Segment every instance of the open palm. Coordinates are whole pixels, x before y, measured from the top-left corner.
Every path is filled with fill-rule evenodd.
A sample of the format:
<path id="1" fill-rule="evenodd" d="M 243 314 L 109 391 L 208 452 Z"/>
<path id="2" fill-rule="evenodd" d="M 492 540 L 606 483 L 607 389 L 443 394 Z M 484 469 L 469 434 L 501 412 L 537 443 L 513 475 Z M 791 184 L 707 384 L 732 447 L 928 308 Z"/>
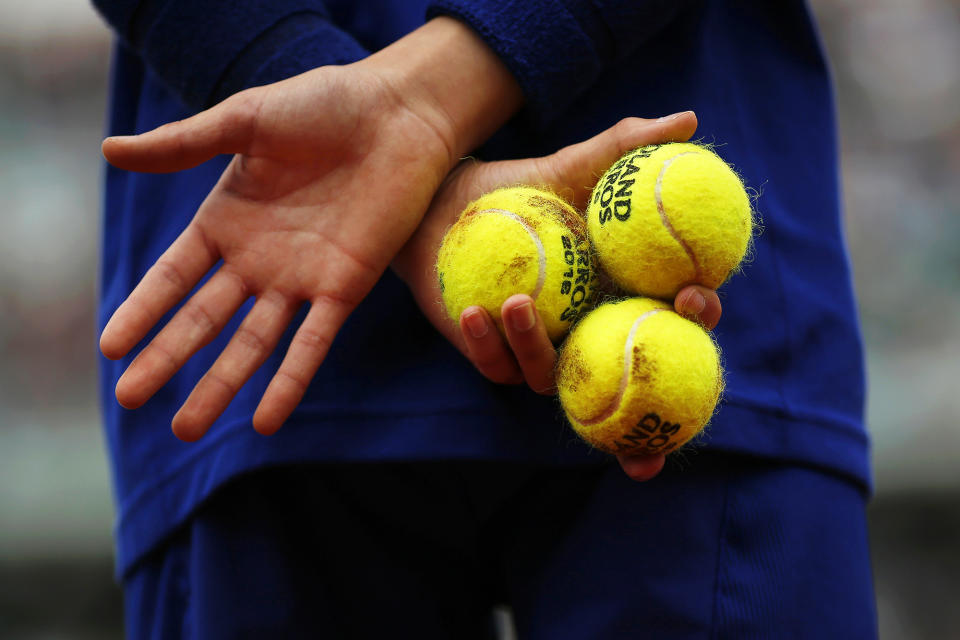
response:
<path id="1" fill-rule="evenodd" d="M 302 302 L 312 305 L 252 419 L 260 433 L 273 433 L 296 407 L 345 318 L 372 288 L 392 258 L 414 230 L 451 163 L 448 144 L 436 128 L 414 113 L 384 79 L 352 70 L 349 77 L 339 68 L 322 68 L 274 85 L 242 92 L 209 111 L 139 136 L 107 139 L 102 147 L 107 160 L 123 169 L 164 173 L 190 168 L 218 154 L 236 154 L 186 229 L 160 258 L 113 316 L 101 336 L 101 349 L 108 358 L 123 358 L 168 311 L 187 297 L 202 277 L 222 259 L 222 264 L 134 360 L 117 384 L 117 400 L 128 409 L 143 405 L 195 353 L 217 335 L 248 297 L 257 301 L 223 352 L 198 384 L 172 422 L 175 435 L 187 441 L 201 437 L 242 386 L 271 353 Z"/>

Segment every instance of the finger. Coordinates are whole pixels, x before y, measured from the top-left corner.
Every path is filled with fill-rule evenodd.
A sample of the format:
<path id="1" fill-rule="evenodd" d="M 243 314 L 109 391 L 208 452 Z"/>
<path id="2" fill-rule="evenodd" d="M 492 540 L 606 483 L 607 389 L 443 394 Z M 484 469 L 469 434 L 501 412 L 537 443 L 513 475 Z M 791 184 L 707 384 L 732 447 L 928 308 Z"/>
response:
<path id="1" fill-rule="evenodd" d="M 320 365 L 326 356 L 336 334 L 354 306 L 342 300 L 330 297 L 323 297 L 314 301 L 306 317 L 295 334 L 280 366 L 267 388 L 254 414 L 253 423 L 255 430 L 264 435 L 271 435 L 281 427 L 300 402 Z"/>
<path id="2" fill-rule="evenodd" d="M 178 311 L 170 321 L 138 355 L 119 379 L 116 388 L 116 396 L 119 403 L 126 408 L 131 409 L 141 406 L 175 374 L 192 355 L 216 336 L 248 297 L 247 289 L 239 277 L 221 269 Z"/>
<path id="3" fill-rule="evenodd" d="M 617 456 L 618 461 L 627 476 L 636 481 L 646 481 L 651 479 L 658 475 L 663 468 L 665 463 L 665 454 L 657 454 L 650 456 Z"/>
<path id="4" fill-rule="evenodd" d="M 259 107 L 259 93 L 246 91 L 233 96 L 209 109 L 183 120 L 167 124 L 148 132 L 133 136 L 116 136 L 105 139 L 102 145 L 102 152 L 107 161 L 119 168 L 132 171 L 160 173 L 177 171 L 192 168 L 220 154 L 244 153 L 250 144 L 254 133 L 256 113 Z"/>
<path id="5" fill-rule="evenodd" d="M 100 341 L 100 348 L 105 357 L 115 360 L 124 357 L 156 324 L 167 312 L 183 299 L 213 266 L 218 258 L 210 251 L 196 227 L 190 225 L 161 256 L 147 272 L 133 291 L 114 313 L 103 330 Z"/>
<path id="6" fill-rule="evenodd" d="M 503 384 L 519 384 L 523 382 L 523 375 L 510 349 L 487 312 L 479 306 L 471 306 L 464 310 L 460 317 L 460 329 L 467 347 L 469 358 L 482 375 L 493 382 Z"/>
<path id="7" fill-rule="evenodd" d="M 524 293 L 510 296 L 503 304 L 501 310 L 508 341 L 526 382 L 531 389 L 540 395 L 553 395 L 556 391 L 554 377 L 554 370 L 557 358 L 556 351 L 548 336 L 542 319 L 537 312 L 533 299 Z"/>
<path id="8" fill-rule="evenodd" d="M 580 209 L 585 208 L 591 192 L 599 176 L 626 152 L 644 145 L 688 140 L 696 131 L 697 119 L 692 110 L 657 119 L 627 118 L 590 139 L 564 148 L 551 155 L 538 159 L 539 169 L 544 182 L 569 192 L 561 193 Z"/>
<path id="9" fill-rule="evenodd" d="M 246 316 L 224 350 L 207 373 L 200 380 L 172 421 L 173 432 L 181 440 L 194 441 L 202 437 L 212 424 L 219 417 L 242 387 L 273 352 L 281 336 L 293 318 L 299 305 L 293 300 L 278 293 L 268 293 L 261 297 Z"/>
<path id="10" fill-rule="evenodd" d="M 699 285 L 690 285 L 682 289 L 677 295 L 674 302 L 675 310 L 680 314 L 700 324 L 706 329 L 711 330 L 715 328 L 719 321 L 722 313 L 722 306 L 715 290 Z"/>

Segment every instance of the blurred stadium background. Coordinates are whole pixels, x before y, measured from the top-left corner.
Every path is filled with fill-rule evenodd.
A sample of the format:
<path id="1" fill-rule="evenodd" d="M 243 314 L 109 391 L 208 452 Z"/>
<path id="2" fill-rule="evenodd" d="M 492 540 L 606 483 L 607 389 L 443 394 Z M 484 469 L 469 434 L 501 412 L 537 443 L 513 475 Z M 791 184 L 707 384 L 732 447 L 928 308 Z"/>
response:
<path id="1" fill-rule="evenodd" d="M 111 496 L 96 399 L 94 301 L 99 229 L 100 142 L 107 89 L 109 34 L 87 2 L 67 0 L 0 1 L 0 196 L 3 210 L 0 245 L 0 637 L 25 640 L 121 638 L 121 596 L 111 580 Z M 877 493 L 869 513 L 882 637 L 886 640 L 960 638 L 960 518 L 960 395 L 956 383 L 960 366 L 960 0 L 813 0 L 835 71 L 840 112 L 848 239 L 852 252 L 870 371 L 869 420 L 873 437 Z"/>

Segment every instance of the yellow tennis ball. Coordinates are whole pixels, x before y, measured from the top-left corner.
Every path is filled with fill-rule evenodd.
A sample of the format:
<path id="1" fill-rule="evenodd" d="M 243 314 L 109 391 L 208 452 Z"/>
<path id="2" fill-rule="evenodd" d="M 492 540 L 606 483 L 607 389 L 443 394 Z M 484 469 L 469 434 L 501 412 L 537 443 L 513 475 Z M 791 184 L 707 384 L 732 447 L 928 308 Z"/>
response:
<path id="1" fill-rule="evenodd" d="M 482 306 L 503 331 L 500 306 L 511 294 L 524 293 L 533 297 L 551 340 L 557 341 L 566 333 L 574 319 L 592 305 L 597 282 L 583 218 L 571 205 L 553 193 L 533 187 L 517 186 L 500 189 L 484 195 L 467 206 L 456 223 L 449 229 L 438 252 L 437 269 L 444 304 L 451 319 L 456 323 L 464 309 L 473 305 Z"/>
<path id="2" fill-rule="evenodd" d="M 615 454 L 644 454 L 669 453 L 688 441 L 702 430 L 712 416 L 722 390 L 723 378 L 717 346 L 703 328 L 673 312 L 667 303 L 646 298 L 632 298 L 601 305 L 589 313 L 574 327 L 564 345 L 558 364 L 556 377 L 560 401 L 575 431 L 588 443 L 599 449 Z"/>
<path id="3" fill-rule="evenodd" d="M 722 159 L 705 147 L 689 143 L 671 143 L 638 148 L 624 155 L 600 179 L 594 189 L 587 210 L 589 236 L 597 252 L 601 266 L 616 283 L 629 292 L 671 300 L 683 286 L 696 283 L 715 289 L 723 283 L 745 256 L 752 236 L 753 222 L 750 200 L 739 177 Z"/>

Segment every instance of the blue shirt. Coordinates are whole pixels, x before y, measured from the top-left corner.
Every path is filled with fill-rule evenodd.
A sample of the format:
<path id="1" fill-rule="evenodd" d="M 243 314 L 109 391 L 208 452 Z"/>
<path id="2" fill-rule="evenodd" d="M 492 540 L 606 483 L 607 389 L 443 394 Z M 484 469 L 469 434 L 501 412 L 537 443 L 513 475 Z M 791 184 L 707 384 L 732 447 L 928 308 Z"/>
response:
<path id="1" fill-rule="evenodd" d="M 264 0 L 233 4 L 191 0 L 95 1 L 118 35 L 112 78 L 110 135 L 137 133 L 185 117 L 241 89 L 275 81 L 320 65 L 348 63 L 388 44 L 436 14 L 450 14 L 473 26 L 520 81 L 527 101 L 524 110 L 475 153 L 485 159 L 538 156 L 599 133 L 625 116 L 657 116 L 693 108 L 700 118 L 699 139 L 712 143 L 760 195 L 757 205 L 763 224 L 749 263 L 720 290 L 725 313 L 716 333 L 727 373 L 727 390 L 702 446 L 816 465 L 845 475 L 869 488 L 868 442 L 863 423 L 864 379 L 861 345 L 840 216 L 836 131 L 829 73 L 810 13 L 802 0 L 776 2 L 577 0 L 421 0 Z M 182 443 L 169 432 L 170 419 L 226 343 L 250 305 L 143 407 L 129 412 L 116 404 L 112 389 L 137 350 L 120 362 L 102 361 L 102 399 L 117 502 L 118 575 L 185 519 L 196 505 L 228 479 L 263 466 L 308 461 L 454 459 L 506 459 L 545 464 L 592 464 L 608 459 L 582 445 L 564 421 L 557 401 L 519 388 L 489 384 L 423 318 L 403 284 L 388 272 L 347 321 L 299 408 L 279 434 L 265 439 L 251 430 L 251 416 L 290 339 L 291 332 L 199 443 Z M 189 171 L 165 175 L 134 174 L 107 168 L 101 284 L 100 327 L 189 220 L 228 162 L 223 156 Z"/>

